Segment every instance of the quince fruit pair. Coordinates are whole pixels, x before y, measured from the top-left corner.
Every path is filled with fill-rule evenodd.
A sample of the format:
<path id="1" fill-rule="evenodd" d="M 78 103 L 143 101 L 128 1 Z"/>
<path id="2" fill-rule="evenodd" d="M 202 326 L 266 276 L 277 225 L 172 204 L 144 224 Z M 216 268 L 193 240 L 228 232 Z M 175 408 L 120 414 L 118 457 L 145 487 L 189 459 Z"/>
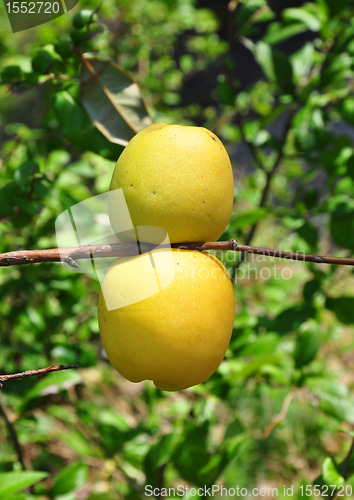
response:
<path id="1" fill-rule="evenodd" d="M 117 259 L 109 269 L 102 284 L 98 305 L 100 333 L 107 356 L 116 370 L 130 381 L 152 380 L 159 389 L 170 391 L 182 390 L 202 382 L 212 375 L 223 359 L 231 337 L 234 314 L 234 294 L 230 278 L 221 262 L 209 253 L 165 248 L 134 257 Z M 157 123 L 139 132 L 129 143 L 118 160 L 113 175 L 110 189 L 123 189 L 133 226 L 158 226 L 166 230 L 171 243 L 216 241 L 224 231 L 231 214 L 233 202 L 233 178 L 230 160 L 223 145 L 213 133 L 203 128 Z M 146 242 L 158 243 L 155 232 L 144 231 Z M 118 223 L 119 214 L 110 213 L 112 228 Z"/>

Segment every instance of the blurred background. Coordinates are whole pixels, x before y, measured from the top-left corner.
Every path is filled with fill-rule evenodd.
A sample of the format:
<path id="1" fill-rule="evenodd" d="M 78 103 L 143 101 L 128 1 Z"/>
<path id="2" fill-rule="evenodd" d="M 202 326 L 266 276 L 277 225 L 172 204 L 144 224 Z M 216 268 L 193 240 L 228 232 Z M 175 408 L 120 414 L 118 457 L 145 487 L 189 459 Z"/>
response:
<path id="1" fill-rule="evenodd" d="M 354 36 L 353 1 L 345 0 L 288 1 L 254 0 L 103 0 L 81 0 L 73 10 L 51 22 L 12 34 L 4 3 L 0 7 L 0 251 L 56 247 L 55 220 L 66 208 L 107 191 L 115 163 L 134 131 L 124 124 L 101 120 L 102 93 L 85 85 L 88 56 L 96 64 L 103 60 L 101 80 L 113 74 L 117 87 L 136 81 L 140 114 L 134 114 L 134 125 L 140 129 L 147 120 L 207 127 L 221 138 L 231 157 L 235 180 L 234 212 L 221 240 L 236 238 L 239 243 L 307 253 L 354 256 Z M 241 264 L 239 254 L 226 251 L 221 257 L 235 283 L 236 311 L 233 335 L 229 349 L 217 372 L 206 382 L 183 392 L 165 393 L 148 383 L 133 384 L 123 379 L 108 363 L 100 342 L 97 319 L 98 282 L 93 275 L 70 273 L 59 264 L 50 263 L 0 269 L 0 374 L 6 374 L 58 364 L 78 364 L 80 369 L 5 383 L 0 395 L 0 500 L 130 500 L 143 498 L 145 486 L 198 488 L 215 484 L 233 488 L 261 488 L 265 498 L 276 496 L 271 488 L 278 488 L 278 498 L 323 496 L 350 498 L 354 481 L 354 457 L 350 454 L 354 433 L 353 363 L 354 279 L 351 267 L 309 264 L 250 256 Z M 109 92 L 120 102 L 119 90 L 107 82 Z M 202 498 L 193 489 L 184 498 Z M 283 491 L 294 485 L 293 496 Z"/>

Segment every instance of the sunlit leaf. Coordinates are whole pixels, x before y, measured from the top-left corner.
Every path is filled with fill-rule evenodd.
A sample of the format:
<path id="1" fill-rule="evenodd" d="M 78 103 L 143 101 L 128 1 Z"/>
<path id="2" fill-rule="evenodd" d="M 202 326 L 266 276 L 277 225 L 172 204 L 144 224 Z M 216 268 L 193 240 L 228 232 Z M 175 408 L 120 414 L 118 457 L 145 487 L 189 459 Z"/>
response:
<path id="1" fill-rule="evenodd" d="M 32 485 L 45 478 L 49 475 L 47 472 L 33 471 L 16 471 L 12 472 L 0 472 L 0 496 L 1 500 L 7 499 L 10 494 L 17 492 Z"/>
<path id="2" fill-rule="evenodd" d="M 328 457 L 327 457 L 323 463 L 322 468 L 322 475 L 324 480 L 328 485 L 332 485 L 339 486 L 344 484 L 345 482 L 344 478 L 341 475 L 338 471 L 336 466 L 332 458 Z"/>
<path id="3" fill-rule="evenodd" d="M 289 21 L 298 21 L 304 23 L 309 30 L 313 31 L 318 31 L 321 27 L 321 22 L 319 18 L 302 8 L 287 8 L 282 13 L 284 20 Z"/>
<path id="4" fill-rule="evenodd" d="M 127 72 L 112 62 L 92 58 L 88 59 L 85 58 L 82 66 L 81 81 L 81 96 L 83 105 L 93 122 L 103 135 L 111 142 L 125 146 L 135 134 L 152 123 L 147 111 L 138 85 Z"/>
<path id="5" fill-rule="evenodd" d="M 51 492 L 54 497 L 76 491 L 81 488 L 85 485 L 88 479 L 89 469 L 88 465 L 81 462 L 74 462 L 61 470 L 57 475 L 54 480 Z"/>
<path id="6" fill-rule="evenodd" d="M 47 375 L 34 386 L 28 393 L 25 398 L 26 402 L 37 397 L 41 397 L 52 394 L 56 394 L 61 391 L 69 388 L 81 382 L 81 377 L 79 373 L 75 370 L 67 370 L 63 371 L 53 372 Z"/>

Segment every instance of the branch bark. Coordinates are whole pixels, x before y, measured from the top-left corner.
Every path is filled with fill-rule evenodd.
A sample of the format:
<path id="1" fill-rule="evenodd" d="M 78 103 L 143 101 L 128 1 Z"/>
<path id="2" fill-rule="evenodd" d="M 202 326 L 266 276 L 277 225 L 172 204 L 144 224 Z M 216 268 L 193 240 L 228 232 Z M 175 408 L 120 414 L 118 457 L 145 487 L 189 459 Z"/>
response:
<path id="1" fill-rule="evenodd" d="M 54 366 L 52 365 L 48 367 L 36 370 L 30 370 L 14 374 L 0 375 L 0 390 L 3 386 L 3 382 L 14 379 L 17 380 L 24 378 L 35 376 L 40 376 L 45 375 L 52 372 L 70 369 L 78 368 L 78 365 L 62 365 Z"/>
<path id="2" fill-rule="evenodd" d="M 279 414 L 277 414 L 265 428 L 262 436 L 262 440 L 268 438 L 271 432 L 276 425 L 285 419 L 290 406 L 290 404 L 293 399 L 295 395 L 294 391 L 289 393 L 288 393 L 284 400 L 282 408 Z"/>
<path id="3" fill-rule="evenodd" d="M 41 250 L 27 250 L 4 253 L 0 254 L 0 267 L 50 262 L 66 262 L 73 267 L 79 268 L 77 260 L 84 259 L 112 257 L 134 256 L 151 251 L 157 247 L 155 245 L 147 243 L 140 243 L 139 247 L 134 244 L 113 244 L 95 245 L 61 248 L 60 250 L 57 248 Z M 229 241 L 213 242 L 193 242 L 177 243 L 169 245 L 160 245 L 159 248 L 174 248 L 200 251 L 213 250 L 226 250 L 239 252 L 243 253 L 243 260 L 248 253 L 269 257 L 321 264 L 330 264 L 354 266 L 354 258 L 316 255 L 291 252 L 239 244 L 234 240 Z"/>

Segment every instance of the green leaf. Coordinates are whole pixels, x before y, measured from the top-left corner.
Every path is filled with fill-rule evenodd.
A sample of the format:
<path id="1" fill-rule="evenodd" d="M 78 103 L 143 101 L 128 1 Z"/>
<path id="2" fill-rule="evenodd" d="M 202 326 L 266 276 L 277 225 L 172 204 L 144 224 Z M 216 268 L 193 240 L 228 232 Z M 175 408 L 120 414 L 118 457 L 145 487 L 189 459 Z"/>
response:
<path id="1" fill-rule="evenodd" d="M 319 280 L 315 279 L 314 279 L 305 283 L 303 290 L 303 297 L 306 303 L 311 302 L 312 299 L 315 293 L 320 290 L 321 284 Z"/>
<path id="2" fill-rule="evenodd" d="M 322 24 L 319 18 L 302 8 L 289 8 L 282 11 L 282 16 L 285 21 L 298 21 L 306 25 L 309 30 L 316 32 L 320 30 Z"/>
<path id="3" fill-rule="evenodd" d="M 0 217 L 9 217 L 13 215 L 14 211 L 14 198 L 18 193 L 18 186 L 13 180 L 0 188 Z"/>
<path id="4" fill-rule="evenodd" d="M 305 221 L 303 225 L 297 229 L 297 232 L 301 238 L 303 238 L 309 246 L 315 248 L 313 249 L 317 249 L 318 239 L 318 231 L 310 222 L 306 221 Z"/>
<path id="5" fill-rule="evenodd" d="M 348 97 L 343 101 L 342 110 L 344 116 L 346 120 L 347 120 L 352 124 L 354 124 L 354 98 L 352 97 Z"/>
<path id="6" fill-rule="evenodd" d="M 20 494 L 15 494 L 8 496 L 5 497 L 7 498 L 3 500 L 37 500 L 37 498 L 31 497 L 28 496 L 27 493 L 18 493 Z M 1 500 L 1 496 L 0 498 Z"/>
<path id="7" fill-rule="evenodd" d="M 340 472 L 341 471 L 345 463 L 346 469 L 345 476 L 347 477 L 354 473 L 354 455 L 352 452 L 349 457 L 348 461 L 346 456 L 338 465 L 337 468 Z M 353 431 L 352 431 L 347 427 L 349 426 L 342 427 L 342 432 L 346 433 L 354 437 L 353 435 Z M 353 475 L 351 478 L 349 477 L 346 482 L 354 487 L 353 479 Z M 349 448 L 348 451 L 349 453 Z"/>
<path id="8" fill-rule="evenodd" d="M 60 437 L 63 442 L 73 450 L 77 453 L 82 456 L 94 456 L 98 454 L 93 443 L 88 440 L 78 429 L 62 433 Z"/>
<path id="9" fill-rule="evenodd" d="M 311 322 L 302 333 L 298 336 L 294 352 L 295 368 L 301 368 L 309 364 L 315 357 L 321 345 L 321 336 L 318 329 L 318 325 L 314 322 Z"/>
<path id="10" fill-rule="evenodd" d="M 294 89 L 294 84 L 292 80 L 292 67 L 289 58 L 283 53 L 274 49 L 272 49 L 270 45 L 262 41 L 255 44 L 250 40 L 246 38 L 243 38 L 244 45 L 250 50 L 261 67 L 265 75 L 270 81 L 278 84 L 284 93 L 293 93 Z"/>
<path id="11" fill-rule="evenodd" d="M 283 26 L 279 23 L 272 23 L 268 29 L 266 34 L 263 39 L 263 43 L 264 42 L 270 45 L 274 45 L 294 36 L 304 32 L 308 30 L 308 27 L 303 23 L 296 23 L 285 26 Z"/>
<path id="12" fill-rule="evenodd" d="M 174 433 L 165 435 L 156 443 L 151 447 L 144 460 L 144 469 L 146 477 L 146 483 L 155 487 L 157 487 L 160 481 L 160 468 L 169 462 L 174 451 L 179 438 L 179 434 Z"/>
<path id="13" fill-rule="evenodd" d="M 345 480 L 340 474 L 338 471 L 336 466 L 332 458 L 328 457 L 324 460 L 322 467 L 322 476 L 324 480 L 327 485 L 331 485 L 340 486 L 345 484 Z"/>
<path id="14" fill-rule="evenodd" d="M 273 51 L 272 58 L 273 62 L 275 77 L 275 82 L 277 83 L 284 93 L 293 94 L 294 92 L 295 86 L 293 82 L 293 72 L 290 60 L 284 53 L 274 50 Z"/>
<path id="15" fill-rule="evenodd" d="M 319 189 L 309 186 L 311 187 L 308 187 L 303 196 L 302 200 L 308 209 L 314 208 L 318 206 L 319 193 Z"/>
<path id="16" fill-rule="evenodd" d="M 335 15 L 345 9 L 350 2 L 352 0 L 324 0 L 324 3 L 327 5 L 328 11 L 329 16 L 331 17 Z"/>
<path id="17" fill-rule="evenodd" d="M 315 309 L 307 304 L 298 304 L 294 306 L 284 310 L 275 318 L 267 323 L 267 331 L 274 331 L 280 334 L 284 334 L 291 331 L 296 330 L 309 318 L 313 317 L 315 313 Z"/>
<path id="18" fill-rule="evenodd" d="M 27 214 L 32 215 L 36 214 L 41 204 L 38 201 L 34 200 L 30 200 L 26 197 L 19 197 L 15 196 L 13 200 L 17 203 L 16 204 L 21 210 Z"/>
<path id="19" fill-rule="evenodd" d="M 236 213 L 232 215 L 230 223 L 233 230 L 237 230 L 246 228 L 251 226 L 258 222 L 266 217 L 269 213 L 268 209 L 264 208 L 255 208 L 255 209 L 248 211 Z"/>
<path id="20" fill-rule="evenodd" d="M 347 325 L 354 324 L 354 296 L 343 296 L 336 298 L 327 297 L 325 304 L 326 308 L 334 312 L 339 321 Z"/>
<path id="21" fill-rule="evenodd" d="M 273 63 L 272 58 L 272 51 L 271 46 L 261 41 L 256 44 L 252 41 L 250 39 L 244 38 L 243 43 L 253 54 L 256 60 L 261 67 L 266 77 L 271 81 L 275 81 L 275 76 Z"/>
<path id="22" fill-rule="evenodd" d="M 53 45 L 48 45 L 36 50 L 34 57 L 32 59 L 32 67 L 34 71 L 41 73 L 45 73 L 54 68 L 56 64 L 62 62 L 62 60 L 58 53 L 55 50 Z"/>
<path id="23" fill-rule="evenodd" d="M 66 59 L 72 56 L 73 54 L 73 46 L 70 40 L 61 38 L 55 42 L 54 43 L 54 48 L 57 53 L 64 59 Z"/>
<path id="24" fill-rule="evenodd" d="M 99 493 L 93 492 L 93 493 L 88 496 L 90 497 L 87 497 L 87 500 L 113 500 L 113 497 L 112 497 L 110 492 L 104 493 Z M 133 495 L 137 495 L 133 497 L 131 496 L 129 496 L 129 500 L 140 500 L 140 498 L 141 497 L 137 496 L 141 494 L 134 491 Z"/>
<path id="25" fill-rule="evenodd" d="M 239 450 L 242 446 L 243 442 L 247 439 L 247 433 L 244 431 L 246 430 L 241 420 L 237 417 L 236 415 L 226 428 L 222 447 L 225 452 L 225 457 L 223 461 L 223 465 L 227 465 L 228 461 L 234 459 Z"/>
<path id="26" fill-rule="evenodd" d="M 333 202 L 330 208 L 332 211 L 330 222 L 330 233 L 333 240 L 338 246 L 352 250 L 354 250 L 354 204 L 350 197 L 343 196 L 332 199 Z"/>
<path id="27" fill-rule="evenodd" d="M 89 466 L 81 462 L 75 462 L 64 468 L 58 473 L 54 480 L 51 492 L 54 497 L 66 494 L 81 489 L 87 483 L 89 474 Z"/>
<path id="28" fill-rule="evenodd" d="M 245 428 L 241 420 L 237 417 L 236 416 L 228 426 L 227 426 L 224 437 L 224 441 L 231 440 L 241 435 L 245 432 Z"/>
<path id="29" fill-rule="evenodd" d="M 232 86 L 225 80 L 218 82 L 217 89 L 217 95 L 219 99 L 223 104 L 232 106 L 234 103 L 235 98 L 235 94 Z"/>
<path id="30" fill-rule="evenodd" d="M 38 164 L 32 161 L 28 161 L 19 167 L 15 172 L 13 177 L 15 182 L 22 187 L 29 187 L 30 181 L 34 173 L 38 172 L 39 170 Z"/>
<path id="31" fill-rule="evenodd" d="M 347 52 L 343 52 L 338 55 L 334 57 L 327 69 L 321 73 L 320 83 L 321 87 L 325 87 L 340 80 L 344 77 L 346 72 L 351 69 L 353 63 L 353 59 Z"/>
<path id="32" fill-rule="evenodd" d="M 0 472 L 0 496 L 1 500 L 6 500 L 10 494 L 17 492 L 34 484 L 44 479 L 50 475 L 46 472 L 34 471 L 18 471 L 14 472 Z"/>
<path id="33" fill-rule="evenodd" d="M 317 56 L 314 46 L 310 41 L 301 47 L 301 49 L 294 53 L 290 58 L 293 70 L 294 77 L 298 83 L 303 78 L 308 75 L 311 68 L 314 63 Z"/>
<path id="34" fill-rule="evenodd" d="M 17 81 L 22 79 L 24 75 L 24 73 L 20 67 L 15 65 L 11 65 L 6 67 L 1 71 L 1 83 L 4 84 L 8 84 L 14 81 Z"/>
<path id="35" fill-rule="evenodd" d="M 239 379 L 243 379 L 263 372 L 264 368 L 267 372 L 269 366 L 277 365 L 281 362 L 284 357 L 283 353 L 276 353 L 272 354 L 264 355 L 259 355 L 255 357 L 252 361 L 248 361 L 242 365 L 240 365 L 240 369 L 233 374 L 232 373 L 231 380 L 236 381 Z"/>
<path id="36" fill-rule="evenodd" d="M 207 450 L 207 430 L 205 426 L 195 426 L 191 424 L 187 424 L 186 429 L 183 434 L 183 440 L 177 447 L 173 455 L 173 463 L 182 478 L 200 487 L 213 482 L 214 477 L 212 472 L 206 471 L 203 475 L 203 470 L 209 463 L 212 457 L 212 456 Z"/>
<path id="37" fill-rule="evenodd" d="M 97 14 L 93 12 L 94 11 L 88 9 L 84 9 L 73 17 L 73 26 L 78 29 L 84 28 L 89 22 L 95 22 L 97 19 Z"/>
<path id="38" fill-rule="evenodd" d="M 114 143 L 125 146 L 135 134 L 152 123 L 149 116 L 138 85 L 127 72 L 117 65 L 111 62 L 98 59 L 90 58 L 82 65 L 81 80 L 81 97 L 83 105 L 94 124 L 107 139 Z"/>
<path id="39" fill-rule="evenodd" d="M 48 374 L 35 385 L 25 396 L 24 401 L 27 402 L 32 399 L 52 394 L 56 394 L 63 390 L 78 384 L 81 383 L 81 376 L 77 371 L 73 370 L 64 370 L 66 371 L 53 372 Z"/>
<path id="40" fill-rule="evenodd" d="M 270 8 L 265 0 L 243 0 L 240 4 L 238 8 L 237 16 L 235 16 L 236 28 L 239 32 L 243 33 L 244 29 L 248 27 L 254 23 L 268 21 L 274 18 L 275 14 Z"/>
<path id="41" fill-rule="evenodd" d="M 274 333 L 269 333 L 257 337 L 255 341 L 250 344 L 246 345 L 237 355 L 243 357 L 265 355 L 273 353 L 280 339 L 278 335 Z"/>
<path id="42" fill-rule="evenodd" d="M 315 149 L 316 143 L 316 137 L 314 133 L 310 128 L 310 115 L 311 111 L 305 108 L 299 111 L 297 123 L 295 123 L 296 127 L 296 134 L 295 138 L 296 140 L 296 145 L 300 151 L 304 151 L 306 152 Z"/>
<path id="43" fill-rule="evenodd" d="M 125 442 L 129 440 L 136 433 L 136 429 L 131 429 L 123 417 L 119 415 L 114 410 L 106 409 L 100 412 L 98 416 L 98 427 L 100 434 L 103 447 L 107 449 L 112 455 L 118 451 L 120 451 Z"/>
<path id="44" fill-rule="evenodd" d="M 319 407 L 326 413 L 334 417 L 342 422 L 354 423 L 354 401 L 350 396 L 348 387 L 339 382 L 317 377 L 315 378 L 306 378 L 306 384 L 319 399 Z"/>
<path id="45" fill-rule="evenodd" d="M 121 145 L 114 144 L 107 140 L 95 126 L 91 121 L 82 107 L 67 91 L 56 92 L 54 99 L 54 109 L 61 129 L 69 140 L 76 146 L 83 150 L 89 150 L 94 152 L 101 156 L 110 160 L 116 161 L 123 149 Z"/>

